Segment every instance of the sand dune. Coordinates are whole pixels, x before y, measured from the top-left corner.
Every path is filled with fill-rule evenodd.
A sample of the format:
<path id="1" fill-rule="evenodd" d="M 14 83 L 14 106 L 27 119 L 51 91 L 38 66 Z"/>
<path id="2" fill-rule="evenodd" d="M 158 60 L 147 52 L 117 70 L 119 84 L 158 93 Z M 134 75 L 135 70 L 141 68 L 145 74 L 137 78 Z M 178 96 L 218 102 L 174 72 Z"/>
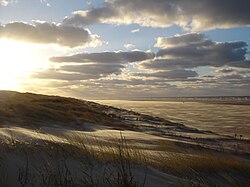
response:
<path id="1" fill-rule="evenodd" d="M 2 155 L 0 159 L 1 182 L 9 186 L 32 186 L 35 182 L 41 186 L 79 186 L 83 184 L 91 186 L 120 186 L 124 185 L 131 186 L 175 186 L 186 185 L 201 186 L 218 185 L 227 186 L 231 185 L 244 186 L 249 185 L 250 163 L 249 157 L 250 151 L 250 141 L 246 140 L 188 127 L 182 124 L 176 123 L 163 119 L 140 114 L 135 112 L 75 99 L 31 94 L 24 94 L 13 92 L 0 92 L 0 121 L 0 135 Z M 37 167 L 44 170 L 38 171 Z"/>

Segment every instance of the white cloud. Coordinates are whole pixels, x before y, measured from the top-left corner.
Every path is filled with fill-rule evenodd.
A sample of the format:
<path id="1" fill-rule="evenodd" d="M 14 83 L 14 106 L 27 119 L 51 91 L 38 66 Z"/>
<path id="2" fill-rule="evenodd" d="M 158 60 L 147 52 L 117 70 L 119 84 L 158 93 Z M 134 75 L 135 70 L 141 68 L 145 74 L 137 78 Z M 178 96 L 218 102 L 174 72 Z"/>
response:
<path id="1" fill-rule="evenodd" d="M 135 45 L 131 44 L 124 44 L 124 48 L 128 49 L 132 49 L 135 48 Z"/>
<path id="2" fill-rule="evenodd" d="M 16 2 L 16 0 L 0 0 L 0 5 L 3 6 L 7 6 L 9 4 Z"/>
<path id="3" fill-rule="evenodd" d="M 131 33 L 135 33 L 140 32 L 140 29 L 135 29 L 131 30 Z"/>
<path id="4" fill-rule="evenodd" d="M 51 7 L 50 3 L 46 0 L 40 0 L 41 3 L 47 5 L 45 6 Z"/>
<path id="5" fill-rule="evenodd" d="M 203 34 L 195 33 L 190 33 L 181 35 L 178 34 L 172 37 L 158 37 L 156 42 L 155 47 L 162 48 L 176 47 L 180 46 L 184 46 L 193 44 L 197 44 L 202 43 L 206 40 L 207 40 Z"/>

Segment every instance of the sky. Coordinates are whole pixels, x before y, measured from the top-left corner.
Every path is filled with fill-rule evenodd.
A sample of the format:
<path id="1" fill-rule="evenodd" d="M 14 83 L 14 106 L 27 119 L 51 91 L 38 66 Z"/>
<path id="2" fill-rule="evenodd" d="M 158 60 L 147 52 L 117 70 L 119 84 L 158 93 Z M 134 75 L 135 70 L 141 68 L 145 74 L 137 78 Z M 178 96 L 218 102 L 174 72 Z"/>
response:
<path id="1" fill-rule="evenodd" d="M 127 99 L 145 97 L 185 97 L 208 96 L 250 96 L 250 0 L 244 0 L 106 0 L 0 0 L 0 90 L 11 90 L 76 97 L 86 99 Z"/>

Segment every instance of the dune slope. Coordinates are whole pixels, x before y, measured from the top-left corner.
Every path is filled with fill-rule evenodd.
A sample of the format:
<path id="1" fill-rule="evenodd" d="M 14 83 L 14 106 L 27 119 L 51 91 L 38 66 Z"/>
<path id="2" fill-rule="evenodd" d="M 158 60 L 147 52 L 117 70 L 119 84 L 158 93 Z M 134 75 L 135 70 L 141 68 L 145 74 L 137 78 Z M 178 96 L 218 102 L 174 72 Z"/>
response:
<path id="1" fill-rule="evenodd" d="M 1 143 L 0 170 L 1 174 L 0 181 L 5 186 L 103 186 L 207 186 L 213 185 L 228 186 L 249 186 L 250 162 L 249 155 L 250 151 L 249 140 L 239 139 L 232 137 L 192 128 L 163 119 L 141 114 L 134 112 L 77 99 L 6 91 L 0 91 L 0 137 Z"/>

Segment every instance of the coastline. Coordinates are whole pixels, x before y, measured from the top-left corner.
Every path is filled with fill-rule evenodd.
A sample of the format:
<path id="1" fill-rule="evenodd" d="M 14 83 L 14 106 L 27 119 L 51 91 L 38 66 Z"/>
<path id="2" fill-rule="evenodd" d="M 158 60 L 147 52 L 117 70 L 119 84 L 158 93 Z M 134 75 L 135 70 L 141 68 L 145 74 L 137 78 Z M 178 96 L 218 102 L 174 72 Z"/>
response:
<path id="1" fill-rule="evenodd" d="M 53 176 L 56 180 L 62 176 L 54 171 L 66 171 L 72 182 L 81 184 L 81 179 L 88 180 L 90 175 L 92 183 L 98 183 L 102 186 L 107 182 L 111 182 L 107 176 L 112 175 L 115 179 L 112 183 L 119 182 L 119 176 L 126 175 L 134 179 L 133 183 L 141 184 L 163 186 L 167 184 L 174 186 L 186 185 L 211 186 L 215 185 L 229 186 L 235 183 L 246 184 L 250 182 L 248 178 L 250 171 L 250 141 L 241 137 L 236 137 L 190 127 L 181 123 L 172 122 L 166 119 L 129 110 L 77 99 L 33 94 L 22 94 L 14 92 L 0 95 L 0 118 L 2 122 L 0 130 L 0 148 L 3 155 L 0 159 L 0 165 L 5 173 L 9 174 L 14 180 L 1 179 L 18 187 L 18 176 L 26 176 L 25 172 L 34 173 L 35 177 L 29 178 L 34 184 L 42 183 L 41 175 L 35 173 L 34 166 L 43 169 L 42 174 L 47 177 Z M 46 184 L 40 186 L 49 186 L 50 180 Z M 51 169 L 46 163 L 53 166 Z M 82 171 L 87 174 L 82 176 Z"/>

